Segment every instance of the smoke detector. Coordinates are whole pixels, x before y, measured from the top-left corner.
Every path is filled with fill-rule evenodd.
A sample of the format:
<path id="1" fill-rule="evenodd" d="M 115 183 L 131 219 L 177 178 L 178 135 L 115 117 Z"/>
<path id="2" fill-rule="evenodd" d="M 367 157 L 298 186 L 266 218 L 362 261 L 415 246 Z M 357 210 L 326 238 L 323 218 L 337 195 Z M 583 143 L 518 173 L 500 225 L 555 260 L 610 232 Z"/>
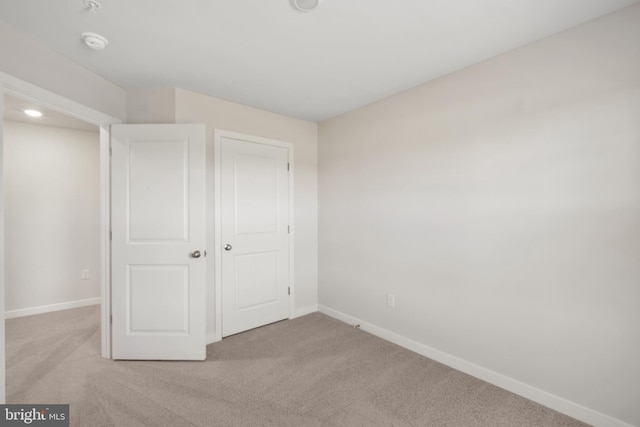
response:
<path id="1" fill-rule="evenodd" d="M 97 11 L 101 6 L 101 4 L 96 0 L 84 0 L 84 3 L 86 7 L 90 10 L 90 12 L 95 14 Z"/>
<path id="2" fill-rule="evenodd" d="M 309 12 L 313 10 L 318 7 L 318 6 L 322 0 L 290 0 L 292 7 L 297 10 L 303 12 Z"/>
<path id="3" fill-rule="evenodd" d="M 85 44 L 90 48 L 96 50 L 103 50 L 108 44 L 108 40 L 104 37 L 98 34 L 90 32 L 82 32 L 81 36 Z"/>

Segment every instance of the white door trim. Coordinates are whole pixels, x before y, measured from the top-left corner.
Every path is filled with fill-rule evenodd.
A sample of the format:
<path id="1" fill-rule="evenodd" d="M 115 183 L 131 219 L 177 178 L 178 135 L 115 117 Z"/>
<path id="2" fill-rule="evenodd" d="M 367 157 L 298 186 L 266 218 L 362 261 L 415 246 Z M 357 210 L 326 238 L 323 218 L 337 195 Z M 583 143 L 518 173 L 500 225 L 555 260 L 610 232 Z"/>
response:
<path id="1" fill-rule="evenodd" d="M 0 82 L 3 92 L 23 99 L 33 101 L 53 110 L 57 111 L 92 124 L 98 126 L 107 126 L 113 124 L 118 124 L 123 121 L 66 98 L 0 71 Z"/>
<path id="2" fill-rule="evenodd" d="M 0 167 L 0 272 L 0 307 L 5 308 L 5 303 L 4 299 L 5 291 L 5 282 L 4 277 L 5 267 L 4 262 L 5 258 L 4 239 L 4 184 L 4 176 L 3 167 Z M 3 309 L 0 325 L 0 404 L 6 404 L 5 375 L 5 347 L 6 349 L 4 311 Z M 0 165 L 3 165 L 3 133 L 4 111 L 4 93 L 1 81 L 0 84 Z"/>
<path id="3" fill-rule="evenodd" d="M 110 163 L 109 150 L 110 140 L 109 125 L 118 124 L 123 121 L 66 98 L 0 71 L 0 94 L 7 94 L 38 103 L 49 108 L 100 127 L 100 226 L 100 235 L 101 269 L 100 276 L 101 298 L 101 352 L 103 358 L 111 358 L 110 303 L 110 241 L 109 237 L 110 219 Z M 0 292 L 4 296 L 5 285 L 3 275 L 0 279 Z M 0 199 L 0 208 L 4 209 L 4 201 Z M 2 336 L 2 350 L 4 354 L 4 336 Z M 0 120 L 0 134 L 2 134 L 2 120 Z M 0 250 L 0 255 L 4 257 L 4 252 Z M 4 380 L 0 386 L 4 390 Z M 4 223 L 0 225 L 4 232 Z M 4 370 L 4 363 L 0 369 Z"/>
<path id="4" fill-rule="evenodd" d="M 111 237 L 111 185 L 110 128 L 108 125 L 100 126 L 100 239 L 100 277 L 101 299 L 101 353 L 104 358 L 111 359 Z"/>
<path id="5" fill-rule="evenodd" d="M 294 147 L 292 143 L 219 129 L 214 129 L 214 243 L 208 247 L 213 247 L 215 271 L 214 285 L 215 311 L 215 336 L 207 344 L 222 340 L 222 280 L 221 267 L 222 263 L 221 214 L 221 139 L 228 138 L 243 140 L 249 140 L 256 143 L 288 149 L 288 160 L 290 172 L 289 181 L 289 216 L 290 220 L 289 251 L 290 296 L 289 303 L 289 319 L 293 316 L 295 303 L 294 254 L 295 217 L 294 212 Z"/>

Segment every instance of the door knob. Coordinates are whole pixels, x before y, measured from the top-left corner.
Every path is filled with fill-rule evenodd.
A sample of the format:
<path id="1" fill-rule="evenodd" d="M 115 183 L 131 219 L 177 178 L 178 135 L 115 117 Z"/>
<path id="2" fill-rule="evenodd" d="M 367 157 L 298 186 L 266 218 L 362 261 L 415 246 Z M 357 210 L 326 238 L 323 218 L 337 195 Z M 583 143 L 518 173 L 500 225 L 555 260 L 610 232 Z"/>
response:
<path id="1" fill-rule="evenodd" d="M 201 255 L 200 251 L 197 250 L 195 251 L 190 255 L 194 258 L 199 258 Z"/>
<path id="2" fill-rule="evenodd" d="M 229 244 L 226 244 L 224 248 L 226 251 L 230 251 L 232 248 L 233 247 Z"/>

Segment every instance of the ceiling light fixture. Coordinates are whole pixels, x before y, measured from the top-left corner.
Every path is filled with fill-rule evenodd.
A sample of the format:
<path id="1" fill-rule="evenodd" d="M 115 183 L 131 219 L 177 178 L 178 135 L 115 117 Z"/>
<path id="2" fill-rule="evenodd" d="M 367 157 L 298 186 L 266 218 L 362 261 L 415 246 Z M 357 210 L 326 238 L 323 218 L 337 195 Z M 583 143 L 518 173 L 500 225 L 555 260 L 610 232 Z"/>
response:
<path id="1" fill-rule="evenodd" d="M 90 48 L 96 50 L 103 50 L 108 44 L 108 40 L 104 37 L 98 34 L 90 32 L 82 32 L 81 36 L 85 44 Z"/>
<path id="2" fill-rule="evenodd" d="M 32 109 L 27 109 L 23 110 L 25 114 L 31 117 L 40 117 L 43 115 L 40 111 Z"/>
<path id="3" fill-rule="evenodd" d="M 323 0 L 290 0 L 292 7 L 297 10 L 303 12 L 309 12 L 317 8 L 320 3 Z"/>
<path id="4" fill-rule="evenodd" d="M 101 6 L 101 4 L 96 0 L 84 0 L 84 3 L 86 7 L 90 10 L 90 12 L 95 14 L 97 11 Z"/>

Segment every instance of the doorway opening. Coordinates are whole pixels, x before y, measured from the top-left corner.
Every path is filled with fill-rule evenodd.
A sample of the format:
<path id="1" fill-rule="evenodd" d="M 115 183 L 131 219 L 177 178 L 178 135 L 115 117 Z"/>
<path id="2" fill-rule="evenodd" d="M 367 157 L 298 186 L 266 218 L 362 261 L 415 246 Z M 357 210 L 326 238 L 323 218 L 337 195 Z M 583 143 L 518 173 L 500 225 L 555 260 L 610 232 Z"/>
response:
<path id="1" fill-rule="evenodd" d="M 101 357 L 111 358 L 110 302 L 110 254 L 109 235 L 110 213 L 109 184 L 110 178 L 109 139 L 109 128 L 111 124 L 122 123 L 119 119 L 89 107 L 7 74 L 0 72 L 0 120 L 0 154 L 3 146 L 4 98 L 8 96 L 13 96 L 23 100 L 46 106 L 51 110 L 86 122 L 99 127 L 100 149 L 100 163 L 99 167 L 100 179 L 100 271 L 95 273 L 99 276 L 101 294 L 100 319 L 101 338 L 100 336 Z M 0 264 L 4 273 L 4 262 L 5 254 L 12 249 L 5 246 L 4 241 L 5 230 L 4 205 L 4 181 L 2 177 L 0 191 Z M 5 344 L 4 323 L 0 323 L 0 380 L 0 402 L 5 402 Z M 3 273 L 0 277 L 0 301 L 4 307 L 5 278 Z"/>
<path id="2" fill-rule="evenodd" d="M 100 353 L 100 306 L 101 301 L 100 258 L 100 128 L 15 96 L 5 95 L 2 122 L 3 139 L 4 223 L 4 255 L 5 303 L 7 367 L 7 400 L 17 402 L 24 398 L 33 377 L 41 367 L 62 356 L 69 347 L 71 336 L 56 336 L 56 330 L 78 329 L 78 336 L 86 336 L 95 352 Z M 81 325 L 73 320 L 77 310 L 89 312 L 91 321 Z M 24 113 L 28 109 L 42 112 L 42 117 L 31 117 Z M 33 316 L 58 311 L 55 317 Z M 29 372 L 23 372 L 23 366 L 30 366 Z"/>
<path id="3" fill-rule="evenodd" d="M 5 254 L 5 319 L 100 303 L 100 139 L 98 127 L 45 108 L 40 105 L 11 96 L 5 96 L 3 167 L 5 187 L 5 247 L 9 249 Z M 24 110 L 34 110 L 42 113 L 41 118 L 25 115 Z"/>

